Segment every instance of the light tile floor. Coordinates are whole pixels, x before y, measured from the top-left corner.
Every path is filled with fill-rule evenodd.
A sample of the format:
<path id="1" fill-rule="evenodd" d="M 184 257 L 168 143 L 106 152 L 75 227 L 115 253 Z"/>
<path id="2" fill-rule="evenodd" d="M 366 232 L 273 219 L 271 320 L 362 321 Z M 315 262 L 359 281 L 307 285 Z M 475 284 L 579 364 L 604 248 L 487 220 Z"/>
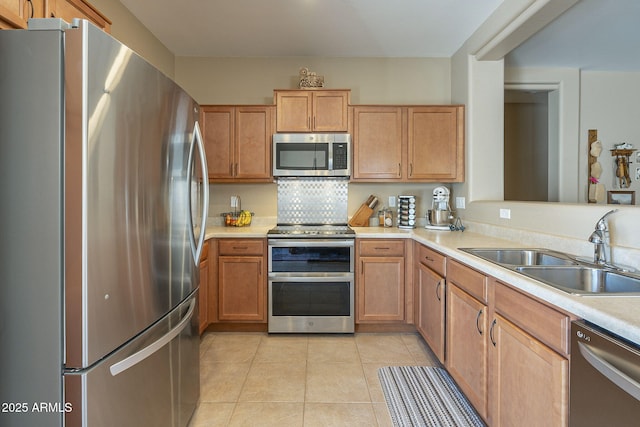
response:
<path id="1" fill-rule="evenodd" d="M 265 333 L 206 333 L 202 338 L 200 350 L 201 360 L 201 390 L 200 401 L 189 427 L 242 426 L 368 426 L 392 426 L 377 373 L 382 366 L 434 365 L 438 363 L 428 347 L 418 334 L 400 333 L 337 335 L 269 335 Z"/>

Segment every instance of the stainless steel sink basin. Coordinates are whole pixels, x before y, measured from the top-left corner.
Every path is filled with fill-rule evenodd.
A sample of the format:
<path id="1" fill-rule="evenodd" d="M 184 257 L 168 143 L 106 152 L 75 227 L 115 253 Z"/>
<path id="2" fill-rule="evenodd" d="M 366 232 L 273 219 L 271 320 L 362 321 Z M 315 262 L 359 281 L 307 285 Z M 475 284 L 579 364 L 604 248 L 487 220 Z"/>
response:
<path id="1" fill-rule="evenodd" d="M 562 253 L 546 249 L 514 248 L 460 248 L 464 251 L 489 261 L 503 265 L 514 266 L 549 266 L 578 265 L 577 261 Z"/>
<path id="2" fill-rule="evenodd" d="M 570 293 L 581 295 L 601 295 L 605 294 L 626 295 L 640 295 L 640 277 L 636 276 L 632 276 L 601 268 L 577 265 L 578 266 L 565 266 L 543 267 L 524 266 L 516 267 L 515 271 Z"/>

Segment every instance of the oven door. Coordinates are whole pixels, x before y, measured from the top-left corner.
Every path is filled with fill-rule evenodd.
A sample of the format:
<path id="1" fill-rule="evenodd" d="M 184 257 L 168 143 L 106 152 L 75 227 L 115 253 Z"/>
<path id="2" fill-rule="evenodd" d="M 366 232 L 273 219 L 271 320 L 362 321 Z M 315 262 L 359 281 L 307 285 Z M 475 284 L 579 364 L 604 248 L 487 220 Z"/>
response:
<path id="1" fill-rule="evenodd" d="M 354 273 L 354 239 L 303 239 L 269 239 L 268 244 L 269 251 L 268 260 L 268 273 Z"/>
<path id="2" fill-rule="evenodd" d="M 268 284 L 269 301 L 268 318 L 268 331 L 276 333 L 353 333 L 355 328 L 354 315 L 354 273 L 334 274 L 300 274 L 270 273 Z"/>

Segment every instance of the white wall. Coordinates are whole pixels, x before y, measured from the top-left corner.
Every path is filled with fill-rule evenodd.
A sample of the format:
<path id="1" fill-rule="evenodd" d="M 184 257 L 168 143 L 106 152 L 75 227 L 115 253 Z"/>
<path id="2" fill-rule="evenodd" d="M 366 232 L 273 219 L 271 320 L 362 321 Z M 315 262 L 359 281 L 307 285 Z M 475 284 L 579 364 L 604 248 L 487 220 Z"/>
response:
<path id="1" fill-rule="evenodd" d="M 502 9 L 487 21 L 486 25 L 479 29 L 452 58 L 452 102 L 467 104 L 466 174 L 467 180 L 464 184 L 454 185 L 455 194 L 467 197 L 468 208 L 459 212 L 463 218 L 471 221 L 533 232 L 582 242 L 587 240 L 598 218 L 609 210 L 611 206 L 580 204 L 509 202 L 503 201 L 502 188 L 503 159 L 502 155 L 503 103 L 505 76 L 502 60 L 478 61 L 473 55 L 498 37 L 508 38 L 510 20 L 499 20 Z M 637 259 L 640 247 L 640 212 L 637 207 L 626 207 L 609 217 L 612 246 L 616 255 L 631 253 L 636 265 L 640 265 Z M 578 109 L 573 109 L 575 116 L 569 115 L 569 123 L 561 126 L 561 133 L 570 139 L 568 127 L 575 126 L 573 140 L 578 141 L 579 123 Z M 573 99 L 580 99 L 575 80 L 570 75 L 567 80 Z M 511 209 L 511 219 L 499 219 L 499 208 Z M 504 9 L 516 5 L 517 1 L 505 0 Z M 562 155 L 569 156 L 568 152 Z"/>
<path id="2" fill-rule="evenodd" d="M 351 103 L 359 104 L 450 104 L 451 82 L 450 58 L 317 58 L 303 57 L 269 58 L 222 58 L 176 57 L 175 79 L 183 87 L 201 104 L 273 104 L 273 89 L 297 89 L 300 68 L 306 67 L 324 77 L 326 89 L 351 89 Z"/>
<path id="3" fill-rule="evenodd" d="M 614 145 L 623 142 L 631 143 L 640 153 L 640 119 L 638 105 L 640 98 L 640 72 L 617 72 L 583 71 L 581 75 L 580 116 L 580 142 L 581 164 L 580 172 L 581 176 L 588 176 L 587 154 L 588 150 L 588 129 L 594 129 L 598 130 L 598 139 L 602 142 L 603 152 L 598 159 L 603 167 L 603 173 L 600 182 L 604 184 L 607 190 L 620 190 L 615 174 L 615 163 L 610 151 Z M 640 157 L 633 157 L 630 169 L 632 183 L 630 188 L 621 190 L 630 191 L 636 191 L 636 204 L 640 204 L 640 181 L 635 180 L 635 169 L 640 166 Z"/>
<path id="4" fill-rule="evenodd" d="M 112 21 L 111 34 L 117 39 L 128 46 L 168 76 L 174 78 L 174 55 L 134 16 L 129 11 L 119 0 L 91 0 L 91 4 Z"/>

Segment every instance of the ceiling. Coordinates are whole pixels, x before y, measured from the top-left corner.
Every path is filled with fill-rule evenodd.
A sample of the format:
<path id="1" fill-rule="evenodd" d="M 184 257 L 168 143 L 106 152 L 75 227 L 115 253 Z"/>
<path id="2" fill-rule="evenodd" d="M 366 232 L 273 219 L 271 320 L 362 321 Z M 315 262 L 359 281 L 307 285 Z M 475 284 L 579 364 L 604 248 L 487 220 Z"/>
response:
<path id="1" fill-rule="evenodd" d="M 235 0 L 120 0 L 175 56 L 236 57 L 281 57 L 302 56 L 325 57 L 451 57 L 504 0 Z"/>
<path id="2" fill-rule="evenodd" d="M 511 52 L 505 59 L 505 65 L 511 67 L 549 67 L 578 68 L 584 70 L 617 71 L 640 71 L 640 0 L 581 0 L 574 6 Z"/>

